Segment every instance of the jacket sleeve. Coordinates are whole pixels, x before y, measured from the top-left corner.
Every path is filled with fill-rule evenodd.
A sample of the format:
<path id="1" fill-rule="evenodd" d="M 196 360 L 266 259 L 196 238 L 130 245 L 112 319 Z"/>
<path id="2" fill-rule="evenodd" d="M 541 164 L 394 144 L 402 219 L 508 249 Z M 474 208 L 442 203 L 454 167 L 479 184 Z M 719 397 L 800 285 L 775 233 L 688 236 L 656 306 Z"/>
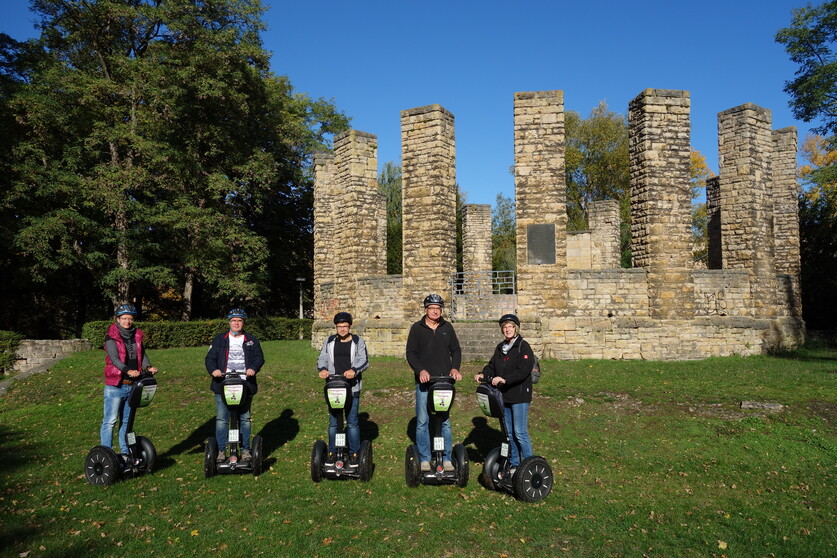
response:
<path id="1" fill-rule="evenodd" d="M 498 345 L 488 363 L 483 367 L 482 374 L 487 378 L 493 378 L 496 374 L 496 364 L 500 356 L 501 351 Z"/>
<path id="2" fill-rule="evenodd" d="M 116 342 L 112 338 L 108 337 L 104 344 L 105 350 L 113 365 L 123 373 L 127 372 L 129 368 L 119 357 Z"/>
<path id="3" fill-rule="evenodd" d="M 510 368 L 505 377 L 506 383 L 510 386 L 519 384 L 525 381 L 532 371 L 534 363 L 534 354 L 530 346 L 527 341 L 521 339 L 517 351 L 517 356 L 514 368 Z"/>
<path id="4" fill-rule="evenodd" d="M 406 347 L 406 358 L 417 379 L 419 373 L 425 368 L 419 356 L 419 337 L 421 333 L 418 324 L 413 324 L 408 335 Z"/>
<path id="5" fill-rule="evenodd" d="M 361 337 L 357 337 L 357 346 L 354 359 L 352 363 L 352 367 L 357 373 L 361 373 L 369 367 L 367 350 L 365 342 Z"/>
<path id="6" fill-rule="evenodd" d="M 328 345 L 331 337 L 327 337 L 323 344 L 322 348 L 318 357 L 317 364 L 317 372 L 324 370 L 330 370 L 329 363 L 330 360 L 328 352 Z"/>
<path id="7" fill-rule="evenodd" d="M 205 360 L 205 367 L 210 376 L 214 370 L 218 369 L 218 354 L 220 342 L 219 336 L 216 336 L 213 340 L 206 355 Z"/>
<path id="8" fill-rule="evenodd" d="M 259 341 L 254 336 L 251 340 L 253 343 L 253 358 L 251 363 L 251 368 L 257 373 L 260 371 L 261 367 L 265 364 L 265 360 L 263 352 Z"/>
<path id="9" fill-rule="evenodd" d="M 450 348 L 451 364 L 451 368 L 459 370 L 461 366 L 462 353 L 460 344 L 457 336 L 455 331 L 451 325 L 452 336 L 451 334 Z"/>
<path id="10" fill-rule="evenodd" d="M 147 351 L 143 350 L 143 357 L 141 365 L 141 369 L 145 370 L 151 366 L 151 363 L 147 353 Z"/>

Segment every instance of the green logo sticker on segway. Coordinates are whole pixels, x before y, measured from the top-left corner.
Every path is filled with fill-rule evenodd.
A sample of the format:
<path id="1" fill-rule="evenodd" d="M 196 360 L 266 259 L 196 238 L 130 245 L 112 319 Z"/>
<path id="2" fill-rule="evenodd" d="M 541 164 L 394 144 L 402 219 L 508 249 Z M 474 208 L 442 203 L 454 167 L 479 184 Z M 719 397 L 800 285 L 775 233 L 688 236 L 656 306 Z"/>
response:
<path id="1" fill-rule="evenodd" d="M 449 410 L 453 400 L 453 390 L 433 390 L 433 407 L 436 412 L 444 412 Z"/>
<path id="2" fill-rule="evenodd" d="M 330 408 L 335 409 L 341 409 L 345 407 L 347 396 L 347 388 L 327 388 L 327 397 Z"/>
<path id="3" fill-rule="evenodd" d="M 488 395 L 483 393 L 477 393 L 477 401 L 480 408 L 486 416 L 492 416 L 490 404 Z"/>
<path id="4" fill-rule="evenodd" d="M 158 385 L 154 384 L 155 385 L 149 385 L 143 386 L 142 390 L 142 394 L 140 399 L 139 406 L 142 407 L 149 405 L 155 396 Z"/>
<path id="5" fill-rule="evenodd" d="M 237 406 L 241 404 L 243 397 L 244 389 L 245 385 L 223 385 L 224 395 L 227 405 L 233 406 Z"/>

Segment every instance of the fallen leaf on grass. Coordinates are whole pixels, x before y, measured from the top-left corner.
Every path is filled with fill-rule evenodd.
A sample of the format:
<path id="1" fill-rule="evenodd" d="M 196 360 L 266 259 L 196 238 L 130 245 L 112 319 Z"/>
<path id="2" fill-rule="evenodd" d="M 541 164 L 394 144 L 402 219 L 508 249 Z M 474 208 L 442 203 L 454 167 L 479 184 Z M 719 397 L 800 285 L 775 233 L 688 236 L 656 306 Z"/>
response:
<path id="1" fill-rule="evenodd" d="M 718 540 L 718 548 L 722 550 L 726 550 L 728 548 L 728 544 L 724 541 L 720 540 Z"/>

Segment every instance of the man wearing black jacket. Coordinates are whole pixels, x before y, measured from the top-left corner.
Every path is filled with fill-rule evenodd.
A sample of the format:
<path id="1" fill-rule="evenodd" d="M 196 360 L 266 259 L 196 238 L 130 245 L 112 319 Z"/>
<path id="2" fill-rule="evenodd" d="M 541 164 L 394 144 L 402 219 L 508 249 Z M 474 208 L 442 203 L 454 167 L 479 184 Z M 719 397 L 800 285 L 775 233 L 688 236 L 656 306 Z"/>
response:
<path id="1" fill-rule="evenodd" d="M 264 356 L 258 339 L 243 330 L 246 313 L 241 309 L 237 308 L 230 311 L 228 315 L 230 330 L 218 334 L 213 340 L 205 359 L 205 367 L 211 378 L 211 391 L 215 394 L 216 404 L 216 439 L 219 451 L 217 461 L 223 463 L 226 459 L 226 447 L 228 439 L 230 413 L 223 396 L 222 383 L 225 373 L 236 371 L 245 380 L 251 396 L 245 406 L 239 409 L 239 416 L 242 452 L 241 457 L 242 462 L 251 460 L 250 443 L 251 420 L 250 404 L 258 389 L 256 375 L 265 362 Z"/>
<path id="2" fill-rule="evenodd" d="M 416 385 L 416 443 L 419 450 L 421 471 L 430 471 L 430 435 L 428 427 L 429 419 L 427 408 L 427 399 L 430 376 L 449 376 L 456 380 L 461 380 L 459 369 L 461 362 L 461 348 L 453 326 L 442 318 L 443 299 L 437 294 L 431 294 L 424 299 L 425 316 L 411 326 L 406 345 L 406 358 L 414 373 Z M 445 452 L 443 462 L 445 470 L 450 471 L 454 470 L 451 460 L 452 432 L 449 418 L 442 423 L 442 433 L 445 445 Z"/>

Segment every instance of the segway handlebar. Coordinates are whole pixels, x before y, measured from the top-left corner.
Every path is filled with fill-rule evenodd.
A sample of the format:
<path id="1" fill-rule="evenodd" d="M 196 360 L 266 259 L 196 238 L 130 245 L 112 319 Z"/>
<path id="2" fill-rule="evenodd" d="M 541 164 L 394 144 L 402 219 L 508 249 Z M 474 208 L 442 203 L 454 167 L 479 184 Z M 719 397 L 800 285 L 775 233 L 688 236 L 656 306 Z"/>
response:
<path id="1" fill-rule="evenodd" d="M 455 383 L 456 381 L 452 376 L 448 375 L 430 375 L 427 383 L 439 381 L 448 381 L 451 383 Z"/>

